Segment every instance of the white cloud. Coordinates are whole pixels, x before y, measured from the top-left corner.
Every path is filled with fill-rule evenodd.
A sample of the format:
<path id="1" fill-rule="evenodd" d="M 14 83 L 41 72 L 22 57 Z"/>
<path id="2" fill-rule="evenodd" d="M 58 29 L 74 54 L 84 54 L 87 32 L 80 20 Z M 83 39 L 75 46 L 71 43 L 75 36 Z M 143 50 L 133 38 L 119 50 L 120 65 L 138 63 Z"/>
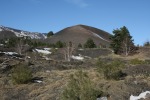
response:
<path id="1" fill-rule="evenodd" d="M 73 4 L 83 8 L 87 7 L 89 5 L 84 1 L 86 0 L 65 0 L 65 1 Z"/>

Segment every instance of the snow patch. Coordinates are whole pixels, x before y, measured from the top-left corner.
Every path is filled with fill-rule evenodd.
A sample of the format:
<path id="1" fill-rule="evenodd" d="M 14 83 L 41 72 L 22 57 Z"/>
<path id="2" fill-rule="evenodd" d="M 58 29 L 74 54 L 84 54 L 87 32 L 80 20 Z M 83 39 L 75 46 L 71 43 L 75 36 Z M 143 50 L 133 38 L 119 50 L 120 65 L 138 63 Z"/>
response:
<path id="1" fill-rule="evenodd" d="M 0 26 L 0 31 L 6 30 L 9 31 L 13 32 L 17 37 L 30 37 L 32 39 L 44 39 L 42 38 L 46 39 L 47 37 L 47 36 L 41 33 L 35 32 L 31 32 L 19 30 L 17 32 L 15 29 L 7 28 L 9 27 Z"/>
<path id="2" fill-rule="evenodd" d="M 72 55 L 71 58 L 77 60 L 82 60 L 80 61 L 84 60 L 84 57 L 78 56 L 77 56 Z"/>
<path id="3" fill-rule="evenodd" d="M 47 55 L 53 53 L 47 50 L 37 49 L 34 50 L 37 51 L 39 53 L 46 54 Z"/>
<path id="4" fill-rule="evenodd" d="M 43 48 L 43 49 L 48 51 L 52 49 L 53 48 Z"/>
<path id="5" fill-rule="evenodd" d="M 147 92 L 142 92 L 139 96 L 135 96 L 131 95 L 130 98 L 130 100 L 138 100 L 143 98 L 144 99 L 148 98 L 146 97 L 148 93 L 149 95 L 150 93 L 150 91 L 145 91 Z"/>
<path id="6" fill-rule="evenodd" d="M 0 32 L 3 31 L 0 27 Z"/>
<path id="7" fill-rule="evenodd" d="M 13 52 L 2 52 L 5 53 L 7 55 L 14 55 L 19 53 Z"/>
<path id="8" fill-rule="evenodd" d="M 99 35 L 93 32 L 92 32 L 94 36 L 95 36 L 105 41 L 109 42 L 109 41 L 103 38 Z"/>
<path id="9" fill-rule="evenodd" d="M 38 80 L 34 80 L 35 83 L 42 83 L 44 81 Z"/>
<path id="10" fill-rule="evenodd" d="M 0 46 L 4 46 L 4 44 L 0 44 Z"/>

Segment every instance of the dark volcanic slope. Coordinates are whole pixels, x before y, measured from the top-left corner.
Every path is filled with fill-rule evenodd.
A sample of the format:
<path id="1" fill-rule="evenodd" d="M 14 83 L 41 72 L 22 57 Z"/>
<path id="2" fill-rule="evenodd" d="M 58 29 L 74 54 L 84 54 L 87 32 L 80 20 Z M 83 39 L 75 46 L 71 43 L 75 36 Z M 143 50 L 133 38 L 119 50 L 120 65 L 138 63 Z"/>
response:
<path id="1" fill-rule="evenodd" d="M 49 42 L 54 43 L 55 43 L 60 40 L 60 41 L 64 42 L 68 42 L 71 41 L 75 44 L 78 45 L 79 43 L 84 44 L 87 40 L 88 38 L 92 38 L 98 47 L 100 44 L 108 47 L 110 43 L 110 38 L 109 40 L 110 34 L 104 31 L 93 27 L 82 25 L 77 25 L 75 26 L 69 27 L 62 30 L 58 32 L 52 37 L 48 39 Z"/>

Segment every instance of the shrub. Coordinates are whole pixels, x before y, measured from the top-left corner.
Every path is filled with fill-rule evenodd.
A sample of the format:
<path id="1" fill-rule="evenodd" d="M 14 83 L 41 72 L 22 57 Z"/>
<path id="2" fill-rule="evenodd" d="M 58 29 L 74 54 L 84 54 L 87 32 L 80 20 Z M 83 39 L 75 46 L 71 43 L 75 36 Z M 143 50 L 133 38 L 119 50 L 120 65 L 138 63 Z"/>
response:
<path id="1" fill-rule="evenodd" d="M 13 70 L 12 75 L 12 79 L 15 83 L 20 84 L 25 84 L 31 81 L 32 77 L 32 75 L 31 71 L 28 66 L 23 64 L 20 64 L 16 66 L 15 67 Z"/>
<path id="2" fill-rule="evenodd" d="M 146 65 L 147 64 L 150 64 L 150 60 L 145 60 Z"/>
<path id="3" fill-rule="evenodd" d="M 67 86 L 63 92 L 62 95 L 62 99 L 65 100 L 96 100 L 97 96 L 102 94 L 102 91 L 96 90 L 98 89 L 93 88 L 92 84 L 89 78 L 85 72 L 79 71 L 75 73 L 76 74 L 70 76 L 70 80 Z"/>
<path id="4" fill-rule="evenodd" d="M 145 64 L 146 64 L 146 62 L 142 60 L 140 60 L 136 58 L 131 60 L 130 59 L 130 64 L 134 65 Z"/>
<path id="5" fill-rule="evenodd" d="M 119 60 L 115 60 L 109 63 L 103 62 L 100 58 L 97 63 L 97 70 L 99 73 L 103 73 L 104 77 L 104 78 L 109 79 L 113 79 L 118 80 L 125 75 L 122 71 L 121 69 L 126 65 L 121 61 Z"/>

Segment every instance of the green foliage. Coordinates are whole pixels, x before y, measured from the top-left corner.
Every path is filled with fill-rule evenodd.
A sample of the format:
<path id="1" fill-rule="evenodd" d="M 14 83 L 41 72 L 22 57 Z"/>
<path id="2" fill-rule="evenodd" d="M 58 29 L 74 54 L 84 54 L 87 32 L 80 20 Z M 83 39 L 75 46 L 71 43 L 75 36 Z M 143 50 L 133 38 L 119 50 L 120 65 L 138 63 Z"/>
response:
<path id="1" fill-rule="evenodd" d="M 145 60 L 145 64 L 150 64 L 150 60 Z"/>
<path id="2" fill-rule="evenodd" d="M 127 28 L 124 26 L 119 29 L 114 30 L 113 32 L 113 36 L 111 36 L 111 41 L 112 39 L 111 46 L 111 47 L 114 51 L 114 53 L 118 54 L 122 54 L 127 55 L 132 53 L 136 50 L 134 50 L 135 48 L 132 37 L 129 32 Z"/>
<path id="3" fill-rule="evenodd" d="M 84 48 L 96 48 L 96 44 L 94 42 L 91 38 L 89 38 L 84 45 Z"/>
<path id="4" fill-rule="evenodd" d="M 147 64 L 147 61 L 140 60 L 136 58 L 131 60 L 130 59 L 130 64 L 135 65 L 143 64 Z"/>
<path id="5" fill-rule="evenodd" d="M 43 47 L 47 46 L 51 46 L 51 44 L 46 43 L 35 40 L 31 42 L 30 45 L 30 46 L 35 47 L 42 47 L 45 46 Z"/>
<path id="6" fill-rule="evenodd" d="M 84 72 L 80 70 L 81 71 L 76 72 L 75 74 L 70 76 L 70 80 L 67 86 L 63 92 L 62 95 L 62 100 L 96 100 L 97 96 L 102 94 L 102 91 L 100 91 L 96 89 L 94 89 L 92 83 L 87 75 L 88 74 Z"/>
<path id="7" fill-rule="evenodd" d="M 64 43 L 60 41 L 57 41 L 55 45 L 56 48 L 63 48 L 64 47 Z"/>
<path id="8" fill-rule="evenodd" d="M 32 77 L 32 75 L 31 71 L 28 66 L 23 64 L 20 64 L 16 66 L 15 67 L 13 70 L 12 75 L 12 79 L 15 83 L 20 84 L 25 84 L 31 81 Z"/>
<path id="9" fill-rule="evenodd" d="M 97 70 L 99 73 L 103 73 L 104 77 L 107 79 L 112 79 L 119 80 L 122 76 L 123 78 L 124 74 L 121 70 L 125 65 L 122 61 L 118 60 L 115 60 L 109 63 L 107 63 L 103 61 L 100 59 L 99 59 L 97 63 Z"/>
<path id="10" fill-rule="evenodd" d="M 55 34 L 51 31 L 47 33 L 47 37 L 50 37 L 54 35 Z"/>

